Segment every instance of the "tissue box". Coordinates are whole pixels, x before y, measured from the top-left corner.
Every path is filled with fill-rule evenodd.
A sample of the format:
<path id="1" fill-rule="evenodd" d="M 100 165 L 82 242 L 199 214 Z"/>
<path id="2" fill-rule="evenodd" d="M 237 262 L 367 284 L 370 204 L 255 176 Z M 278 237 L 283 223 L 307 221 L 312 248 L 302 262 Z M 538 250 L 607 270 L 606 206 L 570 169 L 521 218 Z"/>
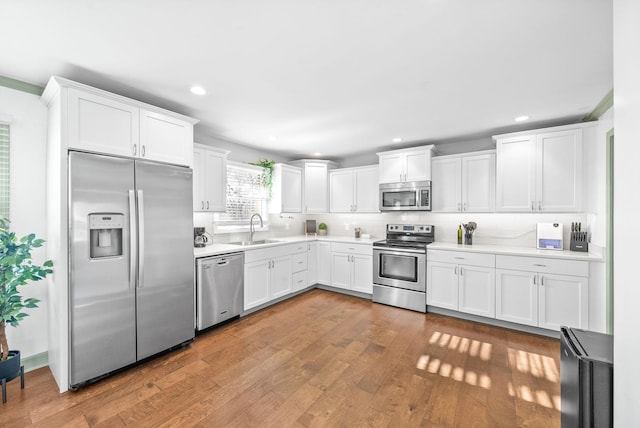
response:
<path id="1" fill-rule="evenodd" d="M 536 230 L 536 247 L 539 249 L 544 249 L 563 250 L 563 225 L 560 223 L 538 223 Z"/>

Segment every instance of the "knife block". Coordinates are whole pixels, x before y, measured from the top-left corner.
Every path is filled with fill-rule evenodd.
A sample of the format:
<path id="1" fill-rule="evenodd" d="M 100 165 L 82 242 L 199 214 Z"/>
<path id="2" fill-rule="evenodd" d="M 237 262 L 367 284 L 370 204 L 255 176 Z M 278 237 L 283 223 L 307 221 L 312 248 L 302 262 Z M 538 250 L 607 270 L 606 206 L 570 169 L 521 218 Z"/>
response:
<path id="1" fill-rule="evenodd" d="M 570 250 L 573 251 L 584 252 L 588 252 L 587 232 L 572 232 L 570 239 Z"/>

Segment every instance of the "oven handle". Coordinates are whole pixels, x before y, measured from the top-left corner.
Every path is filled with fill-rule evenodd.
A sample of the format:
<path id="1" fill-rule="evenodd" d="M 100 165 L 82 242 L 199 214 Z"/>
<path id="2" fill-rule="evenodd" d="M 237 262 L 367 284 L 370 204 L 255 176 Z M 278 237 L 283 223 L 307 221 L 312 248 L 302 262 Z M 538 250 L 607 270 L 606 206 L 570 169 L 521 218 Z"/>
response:
<path id="1" fill-rule="evenodd" d="M 382 247 L 378 246 L 373 248 L 374 252 L 384 252 L 385 254 L 389 254 L 400 255 L 408 253 L 415 254 L 425 254 L 426 256 L 426 251 L 418 249 L 401 249 L 390 247 Z"/>

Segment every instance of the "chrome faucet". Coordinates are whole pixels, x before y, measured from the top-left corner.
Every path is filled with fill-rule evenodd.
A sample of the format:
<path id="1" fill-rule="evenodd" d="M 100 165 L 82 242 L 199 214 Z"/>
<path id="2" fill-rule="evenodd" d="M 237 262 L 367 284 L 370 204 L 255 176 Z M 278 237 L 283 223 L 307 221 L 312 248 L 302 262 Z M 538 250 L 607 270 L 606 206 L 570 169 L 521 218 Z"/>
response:
<path id="1" fill-rule="evenodd" d="M 252 242 L 253 242 L 253 235 L 255 231 L 254 228 L 253 223 L 253 219 L 256 215 L 260 220 L 260 227 L 263 227 L 263 220 L 260 214 L 258 213 L 256 213 L 252 215 L 250 219 L 250 232 L 249 241 Z"/>

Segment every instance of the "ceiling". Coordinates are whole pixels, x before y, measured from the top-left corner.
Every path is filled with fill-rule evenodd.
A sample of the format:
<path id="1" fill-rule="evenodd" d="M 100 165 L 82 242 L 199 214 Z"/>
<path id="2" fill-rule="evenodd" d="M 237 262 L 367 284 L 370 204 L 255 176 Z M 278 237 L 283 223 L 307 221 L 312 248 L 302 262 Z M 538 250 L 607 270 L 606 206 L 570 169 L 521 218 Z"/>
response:
<path id="1" fill-rule="evenodd" d="M 337 159 L 373 151 L 411 145 L 481 138 L 497 133 L 577 121 L 592 111 L 613 87 L 612 52 L 612 0 L 402 0 L 189 0 L 113 0 L 3 1 L 2 48 L 0 75 L 44 86 L 51 75 L 58 75 L 198 118 L 196 133 L 263 149 L 293 158 L 320 156 Z M 191 85 L 200 85 L 208 91 L 203 97 L 188 92 Z M 515 116 L 530 115 L 530 121 L 516 125 Z"/>

